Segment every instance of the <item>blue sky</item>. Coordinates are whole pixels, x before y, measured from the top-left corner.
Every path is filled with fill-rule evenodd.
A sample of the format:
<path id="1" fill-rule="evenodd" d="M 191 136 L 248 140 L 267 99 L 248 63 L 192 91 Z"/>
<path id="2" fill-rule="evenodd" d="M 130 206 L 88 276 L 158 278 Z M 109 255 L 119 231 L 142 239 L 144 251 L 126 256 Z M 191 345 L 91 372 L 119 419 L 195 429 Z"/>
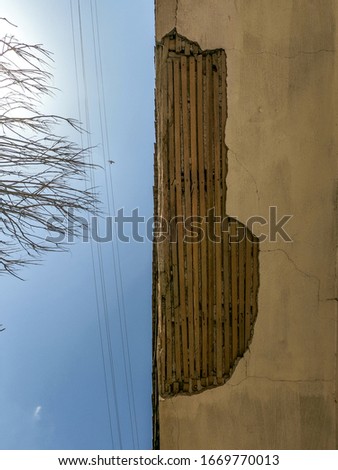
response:
<path id="1" fill-rule="evenodd" d="M 21 273 L 25 282 L 6 276 L 0 277 L 1 310 L 0 321 L 7 329 L 0 335 L 0 449 L 68 449 L 151 448 L 151 242 L 119 243 L 119 251 L 125 309 L 121 308 L 120 273 L 113 268 L 112 247 L 109 243 L 101 244 L 108 318 L 104 317 L 104 302 L 101 297 L 100 277 L 95 278 L 99 284 L 97 308 L 90 243 L 78 242 L 72 245 L 69 252 L 48 254 L 40 266 L 25 268 Z M 117 163 L 108 166 L 114 189 L 116 209 L 123 207 L 128 216 L 135 207 L 145 218 L 152 215 L 154 116 L 154 65 L 153 58 L 154 36 L 153 0 L 96 0 L 101 46 L 103 82 L 110 152 L 109 157 Z M 23 41 L 42 44 L 54 54 L 53 85 L 59 89 L 55 97 L 45 100 L 45 110 L 78 119 L 78 99 L 69 0 L 0 0 L 0 15 L 17 25 L 14 34 Z M 93 154 L 94 161 L 102 165 L 109 155 L 103 153 L 99 122 L 99 100 L 96 80 L 90 5 L 95 6 L 95 0 L 81 0 L 81 16 L 92 143 L 98 145 Z M 127 328 L 132 382 L 135 408 L 128 399 L 127 386 L 131 387 L 130 377 L 125 375 L 119 313 Z M 77 64 L 80 68 L 80 52 L 77 0 L 72 0 Z M 96 178 L 104 204 L 106 199 L 105 176 L 103 170 L 97 170 Z M 84 85 L 78 67 L 81 119 L 84 114 Z M 115 374 L 115 394 L 111 374 L 111 357 Z M 98 273 L 96 249 L 94 245 L 94 266 Z M 101 348 L 99 322 L 104 339 Z M 116 278 L 120 303 L 119 310 L 116 286 Z M 137 427 L 134 421 L 133 408 L 135 412 Z"/>

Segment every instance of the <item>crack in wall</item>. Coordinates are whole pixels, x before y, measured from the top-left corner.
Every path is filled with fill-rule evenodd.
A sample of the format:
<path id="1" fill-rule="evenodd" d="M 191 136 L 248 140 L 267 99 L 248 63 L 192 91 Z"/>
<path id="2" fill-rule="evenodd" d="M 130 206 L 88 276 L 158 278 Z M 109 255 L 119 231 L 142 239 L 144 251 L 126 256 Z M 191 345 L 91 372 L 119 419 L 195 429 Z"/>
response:
<path id="1" fill-rule="evenodd" d="M 255 190 L 257 197 L 258 205 L 259 207 L 260 201 L 260 197 L 256 180 L 253 175 L 245 165 L 240 160 L 235 152 L 227 146 L 227 150 L 234 156 L 236 160 L 244 169 L 250 177 L 252 180 L 254 184 L 256 189 Z"/>
<path id="2" fill-rule="evenodd" d="M 177 440 L 176 449 L 179 449 L 180 447 L 180 430 L 181 432 L 180 425 L 180 420 L 174 403 L 172 399 L 170 397 L 170 402 L 172 406 L 172 410 L 173 409 L 176 421 L 177 435 Z"/>
<path id="3" fill-rule="evenodd" d="M 334 378 L 330 379 L 314 379 L 316 378 L 310 379 L 312 378 L 306 379 L 281 379 L 277 378 L 275 379 L 267 376 L 247 375 L 246 376 L 246 377 L 241 380 L 240 381 L 232 384 L 230 380 L 227 385 L 234 388 L 237 387 L 242 384 L 249 379 L 265 380 L 270 382 L 277 383 L 328 383 L 332 383 L 336 380 Z"/>
<path id="4" fill-rule="evenodd" d="M 283 253 L 288 260 L 293 266 L 296 271 L 298 272 L 303 276 L 316 282 L 317 286 L 317 301 L 318 303 L 326 300 L 328 299 L 321 299 L 320 297 L 321 283 L 320 279 L 316 276 L 312 274 L 310 274 L 299 268 L 297 264 L 295 262 L 286 251 L 280 248 L 276 248 L 274 249 L 261 249 L 260 251 L 263 253 L 279 252 Z"/>
<path id="5" fill-rule="evenodd" d="M 290 55 L 283 55 L 277 52 L 265 50 L 259 51 L 246 51 L 241 49 L 235 48 L 226 48 L 224 49 L 227 53 L 230 52 L 237 52 L 241 54 L 244 54 L 248 56 L 259 55 L 268 55 L 282 59 L 291 60 L 296 59 L 302 55 L 315 55 L 323 53 L 335 53 L 338 51 L 335 49 L 321 49 L 313 51 L 298 51 L 294 53 L 296 54 Z"/>

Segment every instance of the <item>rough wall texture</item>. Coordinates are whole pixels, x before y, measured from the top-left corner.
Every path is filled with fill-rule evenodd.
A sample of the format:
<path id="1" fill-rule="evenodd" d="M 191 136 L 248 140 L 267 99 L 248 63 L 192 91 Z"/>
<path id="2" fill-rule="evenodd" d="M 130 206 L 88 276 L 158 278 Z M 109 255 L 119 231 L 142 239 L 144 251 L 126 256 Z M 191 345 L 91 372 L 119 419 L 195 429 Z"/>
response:
<path id="1" fill-rule="evenodd" d="M 156 46 L 156 93 L 155 216 L 161 218 L 163 228 L 156 233 L 154 252 L 154 313 L 157 318 L 157 330 L 154 344 L 158 374 L 159 391 L 163 397 L 179 393 L 194 393 L 223 384 L 230 377 L 239 358 L 243 356 L 251 340 L 257 314 L 258 270 L 258 240 L 242 223 L 226 216 L 226 188 L 227 158 L 224 137 L 226 121 L 226 60 L 224 49 L 202 51 L 196 43 L 191 42 L 173 30 Z"/>
<path id="2" fill-rule="evenodd" d="M 198 43 L 203 50 L 222 48 L 227 53 L 228 117 L 224 138 L 228 148 L 227 213 L 244 222 L 255 214 L 271 222 L 265 225 L 256 223 L 252 228 L 256 236 L 267 235 L 267 239 L 260 243 L 260 287 L 258 299 L 258 316 L 252 343 L 231 378 L 226 384 L 198 395 L 159 399 L 160 448 L 168 449 L 337 449 L 337 307 L 335 284 L 336 244 L 337 130 L 337 53 L 335 49 L 338 17 L 338 3 L 330 0 L 176 0 L 156 0 L 156 33 L 158 41 L 175 27 L 179 33 Z M 284 227 L 293 241 L 287 242 L 275 233 L 276 215 L 270 207 L 277 207 L 277 220 L 288 214 L 294 216 Z"/>

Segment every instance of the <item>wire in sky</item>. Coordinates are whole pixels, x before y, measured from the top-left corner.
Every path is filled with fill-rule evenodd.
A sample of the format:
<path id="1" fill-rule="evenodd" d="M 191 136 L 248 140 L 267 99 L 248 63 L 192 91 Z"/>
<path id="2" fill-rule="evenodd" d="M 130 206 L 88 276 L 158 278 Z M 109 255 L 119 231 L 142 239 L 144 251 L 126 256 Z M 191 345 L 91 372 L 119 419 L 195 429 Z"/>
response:
<path id="1" fill-rule="evenodd" d="M 90 240 L 91 248 L 92 265 L 96 300 L 96 306 L 99 330 L 99 334 L 101 349 L 101 356 L 104 372 L 105 389 L 108 413 L 109 415 L 109 423 L 112 448 L 115 448 L 114 441 L 112 417 L 109 395 L 108 384 L 108 367 L 105 358 L 103 339 L 103 330 L 100 313 L 99 288 L 100 284 L 104 318 L 104 323 L 108 352 L 110 376 L 113 392 L 113 398 L 116 420 L 119 448 L 122 448 L 122 441 L 120 420 L 117 402 L 115 371 L 111 342 L 106 289 L 106 284 L 100 243 L 97 247 L 98 276 L 96 267 L 93 244 L 92 240 Z M 85 114 L 85 122 L 87 133 L 87 140 L 91 162 L 93 164 L 93 158 L 91 149 L 90 124 L 88 97 L 88 91 L 84 50 L 82 20 L 80 3 L 78 0 L 77 7 L 79 34 L 81 57 L 82 78 L 85 98 L 84 102 Z M 75 65 L 79 116 L 81 121 L 80 91 L 76 47 L 76 42 L 73 12 L 72 1 L 70 0 L 71 22 L 73 41 L 74 59 Z M 92 168 L 90 171 L 90 178 L 91 186 L 95 188 L 95 176 Z"/>
<path id="2" fill-rule="evenodd" d="M 97 7 L 97 1 L 94 2 L 95 8 L 95 25 L 94 24 L 93 1 L 91 0 L 91 23 L 94 47 L 95 65 L 100 122 L 103 156 L 107 202 L 109 214 L 115 214 L 115 204 L 114 189 L 110 167 L 107 171 L 107 162 L 112 159 L 110 148 L 106 108 L 106 100 L 103 75 L 100 34 Z M 116 292 L 117 296 L 118 312 L 123 354 L 124 369 L 127 388 L 128 406 L 131 425 L 134 448 L 139 448 L 139 440 L 136 411 L 135 406 L 135 398 L 128 337 L 128 330 L 126 322 L 126 313 L 124 297 L 124 292 L 118 242 L 114 236 L 111 243 Z M 107 172 L 109 175 L 109 183 L 108 181 Z M 95 27 L 96 25 L 96 36 L 95 33 Z"/>
<path id="3" fill-rule="evenodd" d="M 103 305 L 104 318 L 105 322 L 105 330 L 107 342 L 108 353 L 113 391 L 113 397 L 118 435 L 119 447 L 122 448 L 121 425 L 120 423 L 119 410 L 117 403 L 117 396 L 114 359 L 112 351 L 112 343 L 110 334 L 110 330 L 106 289 L 105 275 L 103 265 L 101 245 L 97 242 L 96 246 L 97 250 L 97 256 L 99 268 L 99 275 Z M 77 6 L 79 25 L 80 48 L 81 52 L 82 74 L 84 88 L 85 126 L 86 124 L 88 146 L 90 150 L 92 147 L 91 136 L 91 130 L 89 109 L 88 90 L 85 59 L 83 35 L 82 19 L 80 1 L 78 0 Z M 96 187 L 95 175 L 93 168 L 90 169 L 90 178 L 92 187 Z M 94 163 L 91 149 L 90 152 L 91 163 Z"/>

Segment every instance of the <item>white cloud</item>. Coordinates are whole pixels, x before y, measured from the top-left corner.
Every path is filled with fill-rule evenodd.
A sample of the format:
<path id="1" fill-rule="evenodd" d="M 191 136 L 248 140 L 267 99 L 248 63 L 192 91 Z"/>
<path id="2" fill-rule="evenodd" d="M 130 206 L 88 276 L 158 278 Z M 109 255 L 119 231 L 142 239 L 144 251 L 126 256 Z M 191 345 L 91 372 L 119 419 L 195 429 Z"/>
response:
<path id="1" fill-rule="evenodd" d="M 34 412 L 33 416 L 35 420 L 40 420 L 41 418 L 41 414 L 42 406 L 38 405 L 40 406 L 37 406 Z"/>

